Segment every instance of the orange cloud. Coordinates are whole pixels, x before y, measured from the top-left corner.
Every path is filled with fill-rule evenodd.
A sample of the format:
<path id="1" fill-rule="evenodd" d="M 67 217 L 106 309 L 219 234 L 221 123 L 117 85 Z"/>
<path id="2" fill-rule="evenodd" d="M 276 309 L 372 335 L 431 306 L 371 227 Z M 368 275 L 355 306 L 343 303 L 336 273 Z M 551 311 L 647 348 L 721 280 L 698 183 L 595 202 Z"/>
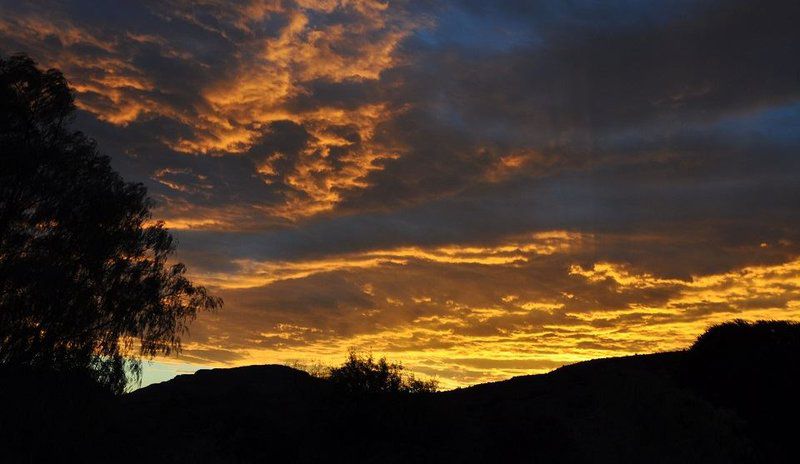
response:
<path id="1" fill-rule="evenodd" d="M 338 363 L 346 349 L 353 346 L 403 360 L 408 366 L 424 374 L 438 377 L 447 388 L 550 370 L 564 364 L 588 359 L 684 348 L 709 325 L 733 318 L 755 319 L 774 318 L 800 320 L 800 259 L 784 263 L 747 266 L 720 273 L 676 279 L 633 270 L 626 264 L 603 261 L 585 265 L 585 252 L 598 243 L 593 237 L 563 230 L 512 237 L 494 245 L 411 247 L 377 250 L 307 261 L 279 262 L 238 261 L 237 273 L 196 275 L 201 282 L 221 288 L 227 302 L 225 320 L 201 321 L 199 333 L 191 346 L 195 349 L 224 349 L 237 354 L 233 364 L 300 361 Z"/>
<path id="2" fill-rule="evenodd" d="M 238 267 L 238 273 L 195 273 L 195 278 L 205 285 L 226 289 L 249 288 L 267 285 L 282 280 L 303 278 L 316 274 L 336 271 L 361 270 L 389 264 L 403 265 L 412 260 L 446 264 L 473 264 L 490 266 L 511 265 L 518 263 L 524 263 L 536 256 L 543 256 L 567 251 L 572 247 L 579 246 L 584 238 L 581 234 L 562 231 L 552 231 L 516 237 L 496 246 L 471 246 L 403 247 L 384 250 L 373 250 L 359 253 L 307 261 L 261 262 L 250 259 L 233 260 Z M 176 223 L 169 223 L 174 227 Z"/>
<path id="3" fill-rule="evenodd" d="M 130 30 L 89 29 L 59 10 L 35 10 L 0 20 L 0 34 L 33 48 L 33 55 L 45 65 L 59 68 L 69 77 L 77 95 L 76 106 L 106 122 L 120 126 L 155 117 L 166 117 L 191 129 L 189 134 L 164 135 L 161 142 L 177 152 L 215 156 L 236 156 L 252 148 L 272 121 L 290 120 L 305 127 L 314 136 L 287 182 L 297 193 L 267 212 L 291 220 L 330 210 L 341 200 L 340 191 L 365 188 L 368 173 L 381 167 L 376 161 L 400 156 L 371 141 L 376 126 L 397 112 L 384 102 L 367 102 L 354 106 L 323 105 L 299 111 L 286 107 L 292 98 L 307 93 L 307 83 L 322 79 L 328 82 L 373 81 L 404 60 L 397 51 L 399 43 L 420 25 L 418 21 L 389 11 L 389 4 L 377 1 L 252 1 L 233 5 L 226 2 L 172 2 L 152 13 L 167 22 L 183 21 L 203 30 L 209 37 L 221 37 L 234 52 L 236 58 L 223 69 L 210 69 L 189 44 L 164 35 Z M 156 50 L 165 61 L 188 62 L 207 73 L 197 84 L 191 108 L 131 58 L 136 47 Z M 331 135 L 333 128 L 343 125 L 354 126 L 361 140 L 332 168 L 326 160 L 332 150 L 353 144 Z M 196 221 L 187 218 L 170 223 L 181 227 Z M 266 21 L 282 25 L 276 30 L 263 27 Z M 46 44 L 55 38 L 62 45 L 56 48 Z M 261 165 L 258 170 L 269 173 L 268 165 Z M 323 20 L 313 20 L 311 15 L 322 15 Z"/>

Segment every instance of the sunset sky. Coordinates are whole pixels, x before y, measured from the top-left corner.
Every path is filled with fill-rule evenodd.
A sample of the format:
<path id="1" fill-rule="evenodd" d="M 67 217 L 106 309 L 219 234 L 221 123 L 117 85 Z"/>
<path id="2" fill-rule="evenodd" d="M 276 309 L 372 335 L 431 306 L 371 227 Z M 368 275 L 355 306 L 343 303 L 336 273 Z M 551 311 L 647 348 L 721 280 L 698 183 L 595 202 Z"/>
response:
<path id="1" fill-rule="evenodd" d="M 710 324 L 731 319 L 800 318 L 800 1 L 387 0 L 141 1 L 0 1 L 0 53 L 26 52 L 42 66 L 61 69 L 74 88 L 79 112 L 73 126 L 92 136 L 127 180 L 145 183 L 157 204 L 153 219 L 163 220 L 178 239 L 177 258 L 188 266 L 190 277 L 225 299 L 224 309 L 195 321 L 181 358 L 162 358 L 145 369 L 145 384 L 202 367 L 300 361 L 340 362 L 350 346 L 402 361 L 417 374 L 437 377 L 445 389 L 547 370 L 584 359 L 684 348 Z"/>

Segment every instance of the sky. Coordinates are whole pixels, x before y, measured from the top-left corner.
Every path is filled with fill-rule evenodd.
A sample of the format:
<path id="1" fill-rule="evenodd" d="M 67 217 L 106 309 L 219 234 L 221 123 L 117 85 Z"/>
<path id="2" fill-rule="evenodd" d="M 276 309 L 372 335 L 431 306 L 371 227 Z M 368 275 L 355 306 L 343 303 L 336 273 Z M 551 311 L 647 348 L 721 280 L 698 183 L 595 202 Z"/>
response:
<path id="1" fill-rule="evenodd" d="M 544 371 L 581 360 L 685 348 L 709 325 L 732 319 L 800 319 L 800 3 L 795 1 L 685 0 L 541 0 L 513 1 L 445 0 L 55 1 L 0 1 L 0 53 L 26 52 L 42 66 L 60 68 L 75 90 L 78 113 L 73 127 L 89 134 L 127 180 L 144 183 L 157 204 L 153 220 L 163 220 L 178 240 L 177 258 L 188 266 L 190 277 L 224 299 L 224 309 L 195 320 L 179 358 L 160 358 L 145 367 L 144 384 L 201 368 L 266 363 L 337 363 L 351 347 L 398 360 L 419 375 L 435 377 L 445 389 Z"/>

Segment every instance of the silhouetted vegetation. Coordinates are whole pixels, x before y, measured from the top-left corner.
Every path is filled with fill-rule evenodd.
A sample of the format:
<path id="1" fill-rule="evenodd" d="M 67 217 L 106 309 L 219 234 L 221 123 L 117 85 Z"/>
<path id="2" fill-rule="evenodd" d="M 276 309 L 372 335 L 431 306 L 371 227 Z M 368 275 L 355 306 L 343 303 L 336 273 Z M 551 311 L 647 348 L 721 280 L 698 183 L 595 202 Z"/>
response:
<path id="1" fill-rule="evenodd" d="M 363 355 L 354 350 L 350 350 L 346 361 L 340 366 L 331 368 L 323 377 L 338 387 L 350 393 L 429 393 L 437 391 L 438 385 L 436 380 L 424 380 L 418 379 L 412 374 L 406 373 L 402 364 L 388 362 L 386 358 L 382 357 L 376 361 L 371 354 Z"/>
<path id="2" fill-rule="evenodd" d="M 751 322 L 738 320 L 714 326 L 700 336 L 688 352 L 686 377 L 690 384 L 713 403 L 735 410 L 747 423 L 763 455 L 771 462 L 791 462 L 796 453 L 794 446 L 800 409 L 797 395 L 800 390 L 800 324 L 786 321 L 765 321 Z"/>
<path id="3" fill-rule="evenodd" d="M 102 462 L 105 450 L 102 441 L 116 411 L 118 397 L 97 382 L 89 372 L 73 370 L 57 371 L 25 366 L 1 366 L 0 371 L 0 463 Z"/>
<path id="4" fill-rule="evenodd" d="M 563 367 L 545 375 L 526 376 L 457 390 L 417 395 L 401 394 L 405 372 L 390 362 L 351 352 L 344 364 L 332 369 L 315 368 L 316 376 L 285 366 L 258 366 L 205 370 L 119 396 L 110 395 L 81 376 L 0 369 L 0 411 L 0 447 L 10 462 L 212 462 L 456 462 L 639 463 L 644 462 L 722 464 L 798 462 L 798 453 L 793 443 L 797 413 L 797 324 L 784 322 L 736 322 L 710 328 L 691 349 L 678 352 L 595 360 Z M 11 378 L 19 388 L 7 389 Z"/>
<path id="5" fill-rule="evenodd" d="M 122 392 L 128 379 L 127 372 L 139 373 L 139 358 L 180 349 L 181 335 L 199 310 L 219 308 L 222 301 L 209 295 L 203 287 L 194 285 L 184 276 L 185 266 L 168 262 L 174 250 L 174 240 L 162 224 L 150 221 L 152 204 L 142 184 L 126 182 L 111 168 L 108 157 L 100 155 L 93 140 L 69 128 L 74 114 L 73 94 L 61 73 L 55 70 L 40 71 L 25 55 L 0 58 L 0 366 L 23 366 L 59 371 L 84 371 L 114 392 Z"/>

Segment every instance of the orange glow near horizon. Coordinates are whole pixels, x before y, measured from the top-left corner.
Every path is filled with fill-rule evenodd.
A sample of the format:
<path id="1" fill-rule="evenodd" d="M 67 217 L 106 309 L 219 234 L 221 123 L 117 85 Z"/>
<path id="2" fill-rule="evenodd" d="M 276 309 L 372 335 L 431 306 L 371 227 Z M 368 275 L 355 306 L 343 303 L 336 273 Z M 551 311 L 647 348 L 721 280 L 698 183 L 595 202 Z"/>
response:
<path id="1" fill-rule="evenodd" d="M 748 320 L 773 319 L 800 320 L 800 259 L 777 265 L 746 266 L 729 272 L 679 279 L 634 272 L 617 263 L 599 262 L 587 267 L 569 263 L 593 238 L 560 230 L 513 238 L 493 246 L 458 246 L 397 248 L 304 262 L 241 262 L 237 274 L 196 275 L 195 279 L 221 291 L 235 314 L 206 316 L 199 321 L 205 342 L 187 344 L 183 361 L 205 363 L 218 367 L 265 363 L 338 364 L 350 347 L 399 360 L 417 374 L 437 378 L 446 389 L 521 375 L 546 372 L 563 365 L 590 359 L 684 349 L 709 326 L 736 318 Z M 250 302 L 249 290 L 274 297 L 278 302 L 290 297 L 303 301 L 302 290 L 314 285 L 315 276 L 337 282 L 343 278 L 350 288 L 368 300 L 363 308 L 337 312 L 337 323 L 348 325 L 350 334 L 337 333 L 313 317 L 295 319 L 290 312 L 283 313 L 273 325 L 252 333 L 247 329 L 257 302 Z M 558 260 L 561 274 L 549 282 L 530 283 L 533 288 L 519 288 L 512 281 L 507 292 L 500 288 L 479 288 L 481 279 L 496 282 L 494 275 L 509 276 L 534 272 L 540 259 Z M 232 358 L 222 363 L 203 358 L 204 354 L 226 349 L 238 327 L 242 348 L 228 350 Z M 637 302 L 637 295 L 664 292 L 662 302 Z M 310 303 L 328 292 L 324 290 L 308 299 Z M 269 298 L 264 303 L 269 307 L 276 302 Z M 444 278 L 447 282 L 437 286 L 436 280 Z"/>

